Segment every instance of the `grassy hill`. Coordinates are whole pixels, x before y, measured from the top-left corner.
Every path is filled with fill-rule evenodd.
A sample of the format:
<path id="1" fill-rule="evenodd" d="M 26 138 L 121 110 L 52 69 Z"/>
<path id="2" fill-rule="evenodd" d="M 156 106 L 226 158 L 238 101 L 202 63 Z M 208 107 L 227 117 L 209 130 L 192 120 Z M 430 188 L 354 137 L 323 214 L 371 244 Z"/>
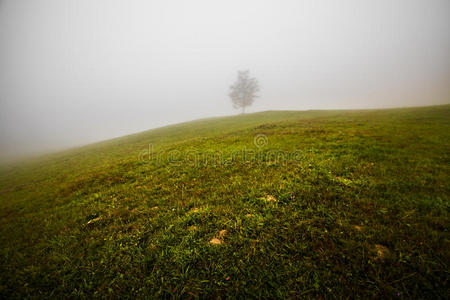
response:
<path id="1" fill-rule="evenodd" d="M 332 297 L 445 298 L 449 291 L 450 127 L 450 105 L 431 107 L 379 110 L 327 111 L 272 111 L 229 117 L 206 119 L 164 127 L 39 158 L 2 168 L 0 176 L 0 298 L 44 297 L 178 297 L 187 298 L 224 296 L 285 298 L 290 297 Z"/>

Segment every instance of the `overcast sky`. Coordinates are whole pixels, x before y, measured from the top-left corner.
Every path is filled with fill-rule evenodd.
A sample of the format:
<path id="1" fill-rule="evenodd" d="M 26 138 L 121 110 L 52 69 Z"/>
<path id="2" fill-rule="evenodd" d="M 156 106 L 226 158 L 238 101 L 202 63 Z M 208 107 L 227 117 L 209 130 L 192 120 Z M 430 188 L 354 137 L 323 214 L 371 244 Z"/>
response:
<path id="1" fill-rule="evenodd" d="M 275 109 L 290 109 L 294 110 L 391 107 L 442 104 L 450 102 L 450 0 L 272 0 L 177 0 L 145 1 L 77 0 L 0 0 L 0 156 L 46 151 L 107 139 L 172 123 L 204 117 L 236 114 L 227 95 L 229 86 L 235 79 L 237 70 L 248 69 L 261 83 L 261 95 L 248 112 Z"/>

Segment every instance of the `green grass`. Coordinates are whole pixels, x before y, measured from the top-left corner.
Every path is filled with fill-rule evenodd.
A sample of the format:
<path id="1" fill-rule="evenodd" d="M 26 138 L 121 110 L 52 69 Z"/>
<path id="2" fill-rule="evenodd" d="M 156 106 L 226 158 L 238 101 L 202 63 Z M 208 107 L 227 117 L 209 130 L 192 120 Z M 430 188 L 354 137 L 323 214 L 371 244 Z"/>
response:
<path id="1" fill-rule="evenodd" d="M 12 166 L 3 166 L 0 176 L 0 298 L 112 297 L 117 298 L 153 297 L 200 298 L 210 297 L 329 298 L 355 297 L 400 298 L 447 298 L 449 290 L 450 105 L 431 107 L 383 110 L 345 111 L 273 111 L 230 117 L 208 119 L 174 125 L 22 162 Z M 222 230 L 228 230 L 219 246 L 208 243 Z M 263 134 L 267 139 L 261 148 L 254 145 L 254 137 Z M 146 153 L 149 144 L 153 144 L 153 158 Z"/>

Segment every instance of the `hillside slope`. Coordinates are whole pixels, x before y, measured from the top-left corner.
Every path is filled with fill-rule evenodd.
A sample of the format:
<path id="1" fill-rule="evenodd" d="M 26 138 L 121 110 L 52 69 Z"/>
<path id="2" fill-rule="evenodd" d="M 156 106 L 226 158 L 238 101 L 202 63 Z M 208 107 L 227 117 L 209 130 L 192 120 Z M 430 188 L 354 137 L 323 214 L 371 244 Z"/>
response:
<path id="1" fill-rule="evenodd" d="M 117 297 L 156 296 L 195 297 L 199 296 L 282 297 L 337 297 L 341 296 L 439 298 L 448 293 L 450 162 L 450 105 L 431 107 L 382 110 L 326 111 L 273 111 L 230 117 L 206 119 L 164 127 L 39 158 L 0 171 L 0 297 L 87 297 L 98 296 Z"/>

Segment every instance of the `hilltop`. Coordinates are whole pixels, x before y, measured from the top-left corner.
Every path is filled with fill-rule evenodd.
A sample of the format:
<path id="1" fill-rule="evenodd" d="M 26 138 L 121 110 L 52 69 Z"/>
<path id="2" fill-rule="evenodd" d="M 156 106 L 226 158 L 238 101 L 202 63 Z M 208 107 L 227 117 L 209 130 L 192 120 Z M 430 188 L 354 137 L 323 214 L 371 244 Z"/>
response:
<path id="1" fill-rule="evenodd" d="M 317 111 L 270 111 L 237 116 L 206 119 L 172 125 L 29 160 L 0 171 L 0 294 L 1 298 L 46 297 L 217 297 L 364 297 L 438 298 L 448 294 L 450 162 L 450 104 L 441 106 L 379 110 Z"/>

